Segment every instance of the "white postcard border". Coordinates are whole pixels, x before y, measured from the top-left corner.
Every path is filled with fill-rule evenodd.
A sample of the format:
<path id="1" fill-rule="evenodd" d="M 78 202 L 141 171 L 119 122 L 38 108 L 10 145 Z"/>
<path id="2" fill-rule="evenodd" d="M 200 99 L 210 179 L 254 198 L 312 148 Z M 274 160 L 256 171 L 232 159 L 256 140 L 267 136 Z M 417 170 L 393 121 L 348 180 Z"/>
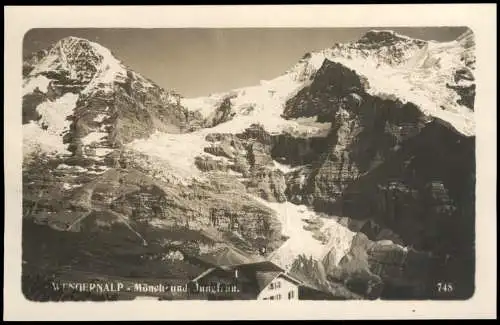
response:
<path id="1" fill-rule="evenodd" d="M 216 319 L 362 319 L 419 318 L 496 318 L 496 75 L 496 4 L 426 4 L 422 5 L 325 5 L 297 6 L 97 6 L 5 7 L 4 116 L 5 231 L 4 240 L 4 320 L 106 320 L 189 319 L 193 320 Z M 476 233 L 476 293 L 468 301 L 285 301 L 281 302 L 247 301 L 214 302 L 200 301 L 145 301 L 41 303 L 26 300 L 21 291 L 21 192 L 22 134 L 21 124 L 22 44 L 24 34 L 31 28 L 92 27 L 162 28 L 261 27 L 406 27 L 467 26 L 474 31 L 476 39 L 477 70 L 476 121 L 477 170 Z"/>

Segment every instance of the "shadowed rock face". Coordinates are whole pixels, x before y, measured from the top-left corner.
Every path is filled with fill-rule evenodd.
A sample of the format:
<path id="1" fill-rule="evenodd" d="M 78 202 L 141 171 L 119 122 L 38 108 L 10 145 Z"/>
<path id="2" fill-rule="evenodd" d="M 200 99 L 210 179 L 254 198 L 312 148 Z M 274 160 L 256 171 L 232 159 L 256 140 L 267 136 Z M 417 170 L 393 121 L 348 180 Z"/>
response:
<path id="1" fill-rule="evenodd" d="M 288 183 L 288 197 L 292 200 L 313 206 L 316 210 L 360 220 L 374 220 L 372 224 L 367 223 L 361 230 L 370 240 L 395 239 L 380 234 L 382 230 L 389 229 L 399 237 L 404 244 L 440 257 L 449 256 L 457 263 L 462 263 L 462 268 L 448 271 L 462 281 L 462 295 L 469 296 L 473 289 L 473 271 L 469 273 L 469 261 L 474 259 L 475 144 L 474 137 L 466 137 L 457 133 L 439 120 L 427 120 L 412 103 L 404 104 L 396 100 L 385 100 L 366 94 L 361 87 L 361 81 L 354 72 L 334 63 L 325 63 L 315 81 L 287 103 L 286 116 L 291 117 L 317 115 L 319 119 L 331 119 L 333 127 L 319 154 L 313 160 L 311 171 L 303 173 L 304 183 L 301 187 L 294 184 L 300 173 Z M 427 278 L 422 277 L 428 286 L 442 273 L 434 267 Z M 416 297 L 422 288 L 415 284 L 404 284 L 411 287 Z M 394 282 L 390 276 L 385 281 Z"/>
<path id="2" fill-rule="evenodd" d="M 294 97 L 287 101 L 283 114 L 284 118 L 310 117 L 317 116 L 318 121 L 333 121 L 336 112 L 341 102 L 347 99 L 342 97 L 352 94 L 356 94 L 364 91 L 364 81 L 352 70 L 346 68 L 342 65 L 328 60 L 324 60 L 323 64 L 316 74 L 313 82 L 310 86 L 303 89 Z"/>
<path id="3" fill-rule="evenodd" d="M 235 114 L 232 110 L 231 100 L 232 96 L 229 96 L 224 98 L 218 108 L 217 108 L 215 113 L 211 120 L 205 122 L 206 127 L 210 127 L 229 121 Z"/>
<path id="4" fill-rule="evenodd" d="M 286 133 L 273 136 L 273 144 L 271 154 L 274 158 L 284 164 L 295 166 L 307 165 L 313 163 L 323 151 L 328 140 L 323 137 L 306 137 L 300 138 L 287 133 Z"/>
<path id="5" fill-rule="evenodd" d="M 457 99 L 457 103 L 465 106 L 474 111 L 475 92 L 476 86 L 474 83 L 475 79 L 470 69 L 466 67 L 456 71 L 453 80 L 454 84 L 448 83 L 447 87 L 454 90 L 459 95 L 459 99 Z"/>

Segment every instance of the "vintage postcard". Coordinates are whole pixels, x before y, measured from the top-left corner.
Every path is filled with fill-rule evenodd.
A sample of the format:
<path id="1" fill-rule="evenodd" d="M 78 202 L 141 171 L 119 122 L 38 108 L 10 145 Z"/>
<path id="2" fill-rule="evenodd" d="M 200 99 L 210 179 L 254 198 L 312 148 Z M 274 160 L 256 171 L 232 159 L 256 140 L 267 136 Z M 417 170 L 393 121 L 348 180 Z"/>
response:
<path id="1" fill-rule="evenodd" d="M 121 310 L 119 319 L 308 318 L 338 319 L 347 318 L 495 317 L 496 240 L 495 229 L 496 91 L 493 69 L 496 65 L 493 6 L 435 6 L 374 6 L 327 6 L 313 18 L 321 8 L 304 6 L 302 13 L 284 5 L 259 8 L 282 13 L 283 21 L 271 26 L 266 19 L 249 19 L 259 9 L 242 6 L 127 8 L 8 8 L 6 31 L 5 117 L 6 196 L 5 282 L 4 298 L 13 318 L 32 318 L 101 319 L 112 317 L 114 308 Z M 364 18 L 375 11 L 384 12 L 376 20 Z M 102 20 L 102 9 L 109 14 L 109 21 Z"/>

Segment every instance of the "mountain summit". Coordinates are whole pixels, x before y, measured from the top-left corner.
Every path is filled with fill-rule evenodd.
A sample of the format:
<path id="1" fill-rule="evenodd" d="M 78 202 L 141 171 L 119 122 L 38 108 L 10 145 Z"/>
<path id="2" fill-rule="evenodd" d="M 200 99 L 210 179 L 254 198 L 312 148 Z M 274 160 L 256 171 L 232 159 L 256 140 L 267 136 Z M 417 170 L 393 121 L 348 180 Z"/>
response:
<path id="1" fill-rule="evenodd" d="M 127 67 L 112 55 L 108 49 L 96 43 L 78 37 L 68 37 L 59 41 L 47 50 L 39 52 L 26 60 L 24 65 L 23 104 L 23 121 L 26 130 L 25 143 L 25 150 L 27 154 L 37 148 L 47 152 L 86 156 L 85 148 L 95 143 L 101 155 L 105 155 L 122 144 L 141 137 L 147 137 L 156 130 L 170 132 L 182 132 L 189 129 L 189 120 L 193 121 L 197 118 L 179 104 L 180 96 L 176 93 L 167 91 Z"/>
<path id="2" fill-rule="evenodd" d="M 217 107 L 224 99 L 231 98 L 232 108 L 232 114 L 249 115 L 251 110 L 257 114 L 266 114 L 264 121 L 272 129 L 276 123 L 284 124 L 273 117 L 281 114 L 283 103 L 312 81 L 325 60 L 335 62 L 355 71 L 366 82 L 366 91 L 374 95 L 387 98 L 397 98 L 403 102 L 413 103 L 426 115 L 442 121 L 460 133 L 474 136 L 475 128 L 473 113 L 473 103 L 475 95 L 474 73 L 475 61 L 473 35 L 471 31 L 466 32 L 454 41 L 448 42 L 425 41 L 404 36 L 391 31 L 382 31 L 372 30 L 356 41 L 334 45 L 333 47 L 308 53 L 295 65 L 283 75 L 275 79 L 261 82 L 259 86 L 236 89 L 228 93 L 215 94 L 211 96 L 183 100 L 184 105 L 193 110 L 198 111 L 217 124 Z M 288 127 L 298 127 L 296 123 L 288 122 Z"/>

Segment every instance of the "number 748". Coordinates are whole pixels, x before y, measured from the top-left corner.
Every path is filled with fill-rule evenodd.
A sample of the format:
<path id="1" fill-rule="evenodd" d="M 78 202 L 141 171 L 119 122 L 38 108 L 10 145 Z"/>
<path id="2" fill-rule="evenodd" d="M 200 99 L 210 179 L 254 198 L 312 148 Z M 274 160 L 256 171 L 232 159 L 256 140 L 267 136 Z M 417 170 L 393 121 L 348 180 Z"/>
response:
<path id="1" fill-rule="evenodd" d="M 442 282 L 438 282 L 436 286 L 439 293 L 440 292 L 452 292 L 454 289 L 453 284 L 451 283 Z"/>

